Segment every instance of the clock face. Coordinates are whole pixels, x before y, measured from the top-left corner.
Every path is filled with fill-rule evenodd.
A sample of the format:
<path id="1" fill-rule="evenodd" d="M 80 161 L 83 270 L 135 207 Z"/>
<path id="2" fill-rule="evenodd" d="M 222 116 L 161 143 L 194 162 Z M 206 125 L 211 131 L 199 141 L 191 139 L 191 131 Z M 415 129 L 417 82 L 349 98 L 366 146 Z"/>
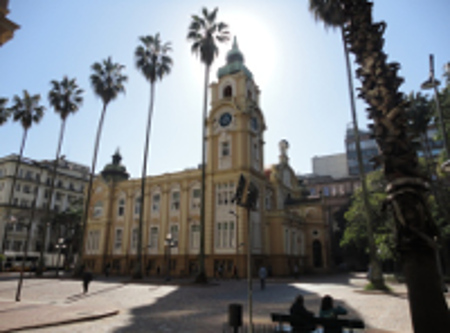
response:
<path id="1" fill-rule="evenodd" d="M 258 120 L 256 117 L 252 117 L 250 121 L 251 123 L 251 128 L 255 131 L 257 131 L 259 127 Z"/>
<path id="2" fill-rule="evenodd" d="M 222 127 L 226 127 L 227 126 L 231 123 L 232 117 L 230 113 L 226 112 L 220 116 L 219 122 Z"/>

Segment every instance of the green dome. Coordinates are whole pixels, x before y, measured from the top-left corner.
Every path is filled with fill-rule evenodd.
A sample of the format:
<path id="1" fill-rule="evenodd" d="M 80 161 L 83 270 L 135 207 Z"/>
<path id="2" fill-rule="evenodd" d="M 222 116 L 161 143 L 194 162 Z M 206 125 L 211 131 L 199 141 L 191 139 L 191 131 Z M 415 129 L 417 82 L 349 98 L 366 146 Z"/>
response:
<path id="1" fill-rule="evenodd" d="M 106 165 L 102 171 L 101 174 L 103 178 L 107 181 L 111 180 L 118 181 L 125 180 L 129 178 L 129 174 L 127 173 L 126 168 L 122 165 L 120 163 L 122 159 L 122 158 L 118 149 L 115 154 L 112 157 L 112 163 Z"/>
<path id="2" fill-rule="evenodd" d="M 236 37 L 234 37 L 232 48 L 231 50 L 227 52 L 227 64 L 219 69 L 217 75 L 219 79 L 226 75 L 230 75 L 242 71 L 248 78 L 252 79 L 252 74 L 244 64 L 244 57 L 242 53 L 239 49 L 237 43 Z"/>

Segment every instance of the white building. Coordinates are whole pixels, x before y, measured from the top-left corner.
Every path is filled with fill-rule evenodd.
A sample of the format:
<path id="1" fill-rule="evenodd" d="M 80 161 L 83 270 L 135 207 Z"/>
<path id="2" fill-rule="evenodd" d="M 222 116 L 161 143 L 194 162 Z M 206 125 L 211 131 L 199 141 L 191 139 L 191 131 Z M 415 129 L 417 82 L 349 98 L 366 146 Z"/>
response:
<path id="1" fill-rule="evenodd" d="M 337 154 L 322 156 L 316 156 L 312 158 L 312 169 L 314 175 L 323 176 L 330 176 L 336 179 L 348 177 L 348 168 L 347 157 L 345 153 L 341 153 Z"/>
<path id="2" fill-rule="evenodd" d="M 50 193 L 51 176 L 53 167 L 53 160 L 43 160 L 39 161 L 22 158 L 18 171 L 11 206 L 9 205 L 12 185 L 19 155 L 12 154 L 0 159 L 0 248 L 2 252 L 7 251 L 19 252 L 24 250 L 27 226 L 31 222 L 31 230 L 28 251 L 39 251 L 41 246 L 44 223 L 45 212 Z M 65 160 L 63 156 L 58 162 L 57 173 L 50 209 L 52 213 L 65 211 L 74 202 L 83 200 L 85 186 L 88 182 L 89 168 L 83 165 Z M 52 249 L 57 235 L 48 228 L 48 233 L 46 239 L 46 250 Z M 34 213 L 32 208 L 34 200 L 36 203 Z"/>

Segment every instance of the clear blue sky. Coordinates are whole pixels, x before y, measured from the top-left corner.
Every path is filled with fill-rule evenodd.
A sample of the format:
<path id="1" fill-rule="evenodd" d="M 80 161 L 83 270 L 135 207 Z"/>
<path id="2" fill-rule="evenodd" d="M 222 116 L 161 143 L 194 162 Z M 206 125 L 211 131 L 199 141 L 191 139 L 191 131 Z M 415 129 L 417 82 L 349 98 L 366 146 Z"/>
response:
<path id="1" fill-rule="evenodd" d="M 126 93 L 110 104 L 107 112 L 96 171 L 111 161 L 110 157 L 119 146 L 124 163 L 133 177 L 140 177 L 145 127 L 149 98 L 149 85 L 135 68 L 133 55 L 140 36 L 161 32 L 162 40 L 172 42 L 174 66 L 171 74 L 158 84 L 150 145 L 148 174 L 153 175 L 181 170 L 198 165 L 201 160 L 201 124 L 203 68 L 199 61 L 191 52 L 186 36 L 192 14 L 200 13 L 201 6 L 219 7 L 218 19 L 229 24 L 231 34 L 237 36 L 239 46 L 261 90 L 261 106 L 266 118 L 267 128 L 265 135 L 265 165 L 278 162 L 278 142 L 283 138 L 290 142 L 289 156 L 292 167 L 299 173 L 311 172 L 311 157 L 344 152 L 344 136 L 350 115 L 342 45 L 338 33 L 324 29 L 308 11 L 308 1 L 288 0 L 241 0 L 211 1 L 177 0 L 158 1 L 142 0 L 85 0 L 71 1 L 49 0 L 11 0 L 9 18 L 21 26 L 12 40 L 0 48 L 0 96 L 11 98 L 26 89 L 33 94 L 41 94 L 47 110 L 42 122 L 30 130 L 24 156 L 37 159 L 54 158 L 60 122 L 59 118 L 48 105 L 47 96 L 51 79 L 59 80 L 65 75 L 76 77 L 80 86 L 85 90 L 83 108 L 68 120 L 62 152 L 71 160 L 90 166 L 96 129 L 102 103 L 93 93 L 89 83 L 90 65 L 111 55 L 114 61 L 124 64 L 129 78 Z M 385 50 L 390 60 L 399 62 L 405 82 L 401 88 L 403 92 L 417 91 L 428 75 L 428 55 L 435 53 L 436 73 L 441 80 L 443 64 L 450 61 L 449 21 L 450 5 L 449 0 L 375 0 L 374 19 L 387 21 Z M 23 129 L 18 123 L 9 122 L 0 128 L 0 156 L 18 152 Z M 211 76 L 215 81 L 217 67 L 222 66 L 231 43 L 220 48 Z M 366 128 L 366 116 L 363 103 L 357 105 L 361 128 Z"/>

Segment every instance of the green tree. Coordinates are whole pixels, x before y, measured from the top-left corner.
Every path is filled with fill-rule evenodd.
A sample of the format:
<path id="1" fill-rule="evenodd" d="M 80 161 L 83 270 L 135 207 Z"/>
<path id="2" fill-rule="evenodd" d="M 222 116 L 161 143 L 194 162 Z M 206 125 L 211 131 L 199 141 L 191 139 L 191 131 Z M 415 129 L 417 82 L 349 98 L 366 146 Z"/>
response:
<path id="1" fill-rule="evenodd" d="M 209 77 L 210 68 L 214 60 L 218 54 L 218 48 L 216 42 L 225 42 L 229 40 L 229 36 L 228 25 L 222 22 L 216 22 L 216 18 L 218 10 L 217 8 L 210 12 L 204 7 L 202 10 L 202 17 L 197 15 L 192 15 L 192 20 L 190 24 L 187 39 L 192 42 L 191 49 L 193 53 L 199 55 L 201 61 L 205 66 L 204 91 L 202 121 L 202 170 L 201 193 L 200 230 L 200 244 L 199 267 L 199 274 L 195 281 L 202 283 L 207 281 L 205 270 L 205 182 L 206 160 L 206 124 Z"/>
<path id="2" fill-rule="evenodd" d="M 60 158 L 60 154 L 64 136 L 67 117 L 72 114 L 78 111 L 83 101 L 82 94 L 83 90 L 77 86 L 76 79 L 69 79 L 65 75 L 61 81 L 52 80 L 51 85 L 52 87 L 48 94 L 48 98 L 50 105 L 61 118 L 61 124 L 59 138 L 56 151 L 55 160 L 54 160 L 50 176 L 50 180 L 49 199 L 46 204 L 44 221 L 49 221 L 49 216 L 54 189 L 58 163 Z M 44 223 L 44 230 L 42 238 L 42 245 L 40 251 L 40 256 L 38 273 L 42 275 L 44 268 L 44 248 L 46 243 L 47 227 L 47 223 Z"/>
<path id="3" fill-rule="evenodd" d="M 137 259 L 134 274 L 134 278 L 142 278 L 142 252 L 143 222 L 144 210 L 145 186 L 146 178 L 149 143 L 151 128 L 151 123 L 154 105 L 155 93 L 155 84 L 157 80 L 161 80 L 171 72 L 172 60 L 167 54 L 171 49 L 170 43 L 162 43 L 160 39 L 159 32 L 154 36 L 149 36 L 139 37 L 142 44 L 137 47 L 135 51 L 136 67 L 144 76 L 146 80 L 150 82 L 150 102 L 148 112 L 148 116 L 145 143 L 143 157 L 143 162 L 141 184 L 139 219 Z"/>
<path id="4" fill-rule="evenodd" d="M 10 110 L 7 108 L 6 107 L 8 100 L 7 98 L 0 98 L 0 125 L 4 124 L 9 118 L 11 114 Z"/>
<path id="5" fill-rule="evenodd" d="M 120 93 L 125 93 L 125 87 L 124 85 L 127 80 L 127 76 L 122 73 L 124 68 L 124 66 L 118 63 L 114 63 L 110 56 L 108 59 L 94 63 L 91 67 L 93 72 L 90 77 L 90 81 L 95 94 L 101 99 L 103 106 L 98 125 L 94 147 L 91 170 L 89 179 L 82 224 L 82 238 L 80 236 L 79 257 L 77 273 L 79 273 L 79 269 L 81 266 L 81 262 L 84 251 L 84 246 L 83 246 L 85 235 L 87 228 L 87 221 L 89 214 L 89 208 L 93 183 L 100 140 L 103 124 L 107 108 L 110 102 L 116 99 Z"/>
<path id="6" fill-rule="evenodd" d="M 369 118 L 373 120 L 371 126 L 381 152 L 378 162 L 384 165 L 384 173 L 387 184 L 388 203 L 393 212 L 396 231 L 396 247 L 400 252 L 407 289 L 414 332 L 419 333 L 433 332 L 442 333 L 450 331 L 450 315 L 442 290 L 443 286 L 437 263 L 437 246 L 436 239 L 438 231 L 430 211 L 430 206 L 426 197 L 428 188 L 425 176 L 421 173 L 415 148 L 407 131 L 407 118 L 406 113 L 407 103 L 403 94 L 398 91 L 403 79 L 398 76 L 399 63 L 387 63 L 387 56 L 383 50 L 384 40 L 383 36 L 386 26 L 385 22 L 374 23 L 372 13 L 373 3 L 366 0 L 335 0 L 340 2 L 343 9 L 344 21 L 349 23 L 344 27 L 345 39 L 359 67 L 356 72 L 362 84 L 359 96 L 365 100 L 369 106 Z"/>
<path id="7" fill-rule="evenodd" d="M 20 122 L 24 131 L 23 132 L 22 140 L 14 174 L 9 197 L 9 210 L 13 204 L 14 193 L 18 172 L 21 162 L 28 132 L 32 125 L 39 123 L 43 116 L 44 115 L 45 107 L 40 105 L 40 94 L 30 95 L 28 91 L 24 89 L 22 98 L 17 95 L 13 96 L 13 103 L 9 110 L 13 115 L 13 120 Z"/>
<path id="8" fill-rule="evenodd" d="M 378 255 L 382 260 L 394 259 L 395 255 L 394 246 L 394 223 L 392 215 L 389 210 L 385 209 L 385 204 L 387 195 L 385 191 L 386 182 L 382 171 L 378 170 L 367 174 L 367 188 L 370 194 L 369 199 L 370 208 L 372 212 L 373 236 L 376 244 Z M 353 246 L 368 252 L 368 236 L 367 225 L 365 221 L 366 217 L 365 211 L 365 207 L 362 188 L 358 188 L 354 193 L 350 207 L 344 215 L 347 222 L 345 230 L 340 245 L 346 247 Z"/>
<path id="9" fill-rule="evenodd" d="M 349 54 L 345 40 L 344 27 L 346 23 L 341 3 L 339 0 L 309 0 L 309 9 L 314 15 L 316 20 L 322 21 L 326 28 L 337 28 L 339 29 L 344 49 L 344 55 L 346 62 L 347 78 L 353 128 L 353 132 L 355 137 L 355 145 L 358 164 L 358 171 L 362 186 L 363 202 L 365 207 L 364 212 L 367 231 L 367 237 L 368 243 L 371 269 L 372 273 L 370 277 L 371 282 L 376 288 L 383 289 L 385 288 L 380 261 L 377 255 L 377 251 L 372 229 L 372 216 L 373 212 L 370 207 L 366 182 L 366 178 L 360 144 L 359 129 L 357 120 L 353 85 L 352 72 Z"/>

